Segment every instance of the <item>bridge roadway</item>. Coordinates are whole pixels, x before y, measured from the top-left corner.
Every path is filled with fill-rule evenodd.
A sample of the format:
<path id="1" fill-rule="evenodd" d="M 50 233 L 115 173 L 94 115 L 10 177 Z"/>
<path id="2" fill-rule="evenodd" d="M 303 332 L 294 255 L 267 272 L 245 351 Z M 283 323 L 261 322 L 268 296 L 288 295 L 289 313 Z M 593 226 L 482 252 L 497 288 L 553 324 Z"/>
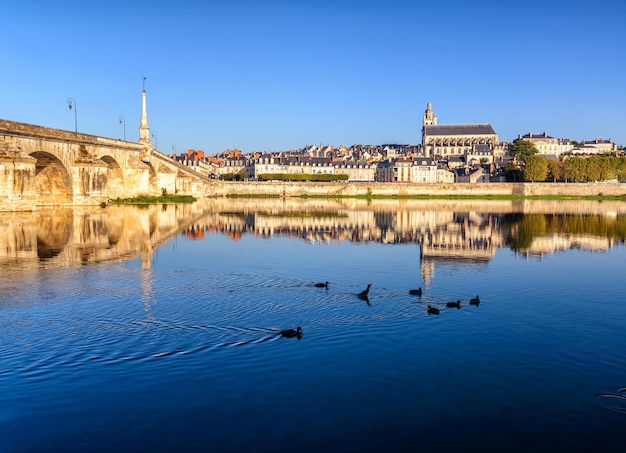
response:
<path id="1" fill-rule="evenodd" d="M 218 183 L 177 162 L 148 145 L 0 119 L 0 211 L 34 210 L 39 207 L 62 206 L 98 205 L 111 198 L 147 195 L 161 195 L 163 188 L 169 193 L 179 193 L 207 196 L 213 195 Z"/>

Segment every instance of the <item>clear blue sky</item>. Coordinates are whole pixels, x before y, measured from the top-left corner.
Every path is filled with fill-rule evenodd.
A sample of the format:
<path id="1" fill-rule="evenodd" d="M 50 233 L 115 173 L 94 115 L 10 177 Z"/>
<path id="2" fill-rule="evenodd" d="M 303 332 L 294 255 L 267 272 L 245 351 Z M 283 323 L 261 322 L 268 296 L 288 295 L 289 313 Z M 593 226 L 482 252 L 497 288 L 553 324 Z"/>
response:
<path id="1" fill-rule="evenodd" d="M 69 130 L 74 130 L 74 114 L 67 109 L 67 98 L 76 99 L 79 132 L 121 139 L 124 131 L 117 118 L 125 116 L 127 140 L 137 141 L 141 106 L 142 79 L 145 75 L 149 124 L 161 152 L 201 149 L 210 154 L 237 147 L 245 152 L 297 148 L 310 144 L 350 145 L 354 144 L 421 143 L 421 116 L 430 100 L 441 124 L 462 123 L 490 123 L 504 142 L 528 132 L 542 132 L 575 140 L 607 138 L 626 146 L 626 1 L 378 1 L 196 1 L 53 1 L 5 0 L 0 13 L 0 118 Z"/>

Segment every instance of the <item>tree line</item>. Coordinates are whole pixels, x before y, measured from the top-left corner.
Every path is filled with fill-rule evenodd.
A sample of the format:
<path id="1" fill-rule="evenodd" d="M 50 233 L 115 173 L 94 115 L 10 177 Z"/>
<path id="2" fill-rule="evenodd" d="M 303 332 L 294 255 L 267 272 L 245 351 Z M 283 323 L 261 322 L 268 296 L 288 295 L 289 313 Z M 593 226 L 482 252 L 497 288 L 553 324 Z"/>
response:
<path id="1" fill-rule="evenodd" d="M 626 180 L 626 158 L 613 155 L 608 155 L 585 157 L 569 157 L 563 160 L 551 160 L 536 155 L 537 149 L 530 141 L 520 140 L 514 144 L 511 150 L 511 155 L 516 158 L 519 164 L 509 164 L 505 169 L 505 174 L 508 180 L 515 181 L 583 182 L 616 180 L 621 181 Z"/>

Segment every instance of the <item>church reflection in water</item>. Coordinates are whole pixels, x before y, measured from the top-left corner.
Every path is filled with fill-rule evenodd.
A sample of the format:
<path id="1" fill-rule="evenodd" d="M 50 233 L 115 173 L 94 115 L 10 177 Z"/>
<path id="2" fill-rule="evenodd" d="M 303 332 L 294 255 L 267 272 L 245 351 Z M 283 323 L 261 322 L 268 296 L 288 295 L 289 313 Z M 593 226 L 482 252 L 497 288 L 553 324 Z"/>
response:
<path id="1" fill-rule="evenodd" d="M 55 209 L 28 213 L 0 213 L 0 267 L 59 267 L 129 260 L 139 258 L 144 268 L 150 268 L 154 251 L 180 233 L 191 240 L 201 240 L 209 234 L 224 234 L 236 241 L 244 235 L 266 238 L 285 236 L 322 244 L 337 242 L 376 242 L 388 244 L 418 244 L 422 275 L 427 284 L 436 265 L 486 265 L 499 248 L 508 248 L 527 256 L 538 256 L 574 248 L 604 252 L 626 239 L 626 204 L 621 202 L 568 201 L 434 200 L 290 199 L 241 199 L 215 198 L 200 200 L 193 204 L 136 206 L 110 206 L 106 208 Z"/>

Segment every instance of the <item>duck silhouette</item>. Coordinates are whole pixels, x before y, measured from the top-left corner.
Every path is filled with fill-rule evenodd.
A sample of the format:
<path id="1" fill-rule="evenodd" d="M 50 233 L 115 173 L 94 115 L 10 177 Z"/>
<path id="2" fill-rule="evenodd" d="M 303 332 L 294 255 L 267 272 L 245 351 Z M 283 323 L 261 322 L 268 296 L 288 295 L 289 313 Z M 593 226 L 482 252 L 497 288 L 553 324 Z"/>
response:
<path id="1" fill-rule="evenodd" d="M 455 302 L 447 302 L 446 306 L 450 308 L 455 308 L 460 309 L 461 307 L 461 302 L 462 301 L 458 300 Z"/>
<path id="2" fill-rule="evenodd" d="M 480 303 L 480 299 L 478 295 L 474 298 L 470 299 L 469 304 L 472 305 L 478 306 Z"/>
<path id="3" fill-rule="evenodd" d="M 427 309 L 427 313 L 430 314 L 438 315 L 440 314 L 440 310 L 436 308 L 431 306 L 432 305 L 428 305 Z"/>
<path id="4" fill-rule="evenodd" d="M 358 295 L 359 298 L 364 299 L 368 299 L 369 290 L 371 286 L 371 284 L 368 284 L 366 289 L 360 293 Z"/>
<path id="5" fill-rule="evenodd" d="M 422 296 L 422 289 L 421 287 L 416 290 L 414 289 L 409 290 L 409 294 L 413 295 Z"/>
<path id="6" fill-rule="evenodd" d="M 285 337 L 286 338 L 291 338 L 296 337 L 301 338 L 302 334 L 302 329 L 299 325 L 296 329 L 289 329 L 283 330 L 280 332 L 281 336 Z"/>
<path id="7" fill-rule="evenodd" d="M 329 282 L 327 281 L 324 283 L 315 283 L 315 287 L 323 288 L 322 287 L 328 288 L 328 286 Z"/>

